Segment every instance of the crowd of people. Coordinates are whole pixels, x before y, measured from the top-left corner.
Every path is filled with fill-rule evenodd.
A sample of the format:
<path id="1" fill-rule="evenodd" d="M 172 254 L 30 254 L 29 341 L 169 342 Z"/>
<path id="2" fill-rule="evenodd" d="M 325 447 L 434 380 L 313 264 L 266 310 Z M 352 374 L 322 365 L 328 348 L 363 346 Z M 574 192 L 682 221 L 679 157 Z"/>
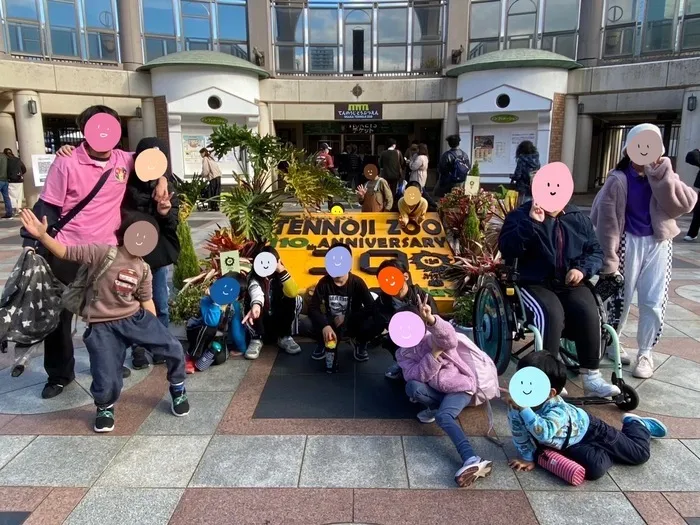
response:
<path id="1" fill-rule="evenodd" d="M 522 407 L 506 394 L 513 439 L 521 457 L 510 464 L 516 470 L 531 470 L 541 448 L 555 449 L 585 467 L 587 479 L 599 479 L 615 461 L 635 465 L 649 460 L 649 439 L 667 435 L 661 421 L 626 414 L 621 432 L 563 400 L 567 372 L 559 357 L 559 342 L 565 328 L 576 344 L 586 396 L 611 397 L 621 393 L 618 387 L 607 382 L 600 373 L 600 317 L 592 292 L 581 283 L 599 274 L 624 274 L 625 290 L 616 298 L 623 316 L 617 320 L 618 330 L 623 330 L 635 291 L 639 298 L 638 347 L 634 375 L 646 379 L 653 374 L 652 350 L 662 332 L 670 279 L 672 240 L 679 232 L 675 219 L 696 207 L 697 193 L 681 181 L 666 156 L 642 165 L 629 153 L 646 131 L 662 136 L 655 125 L 641 125 L 629 132 L 621 160 L 596 198 L 590 218 L 570 204 L 549 212 L 532 200 L 531 181 L 540 166 L 536 148 L 529 142 L 519 146 L 514 184 L 523 196 L 521 205 L 507 216 L 498 243 L 505 261 L 518 260 L 523 298 L 530 322 L 541 331 L 545 351 L 527 355 L 517 366 L 541 369 L 552 385 L 546 401 L 535 407 Z M 123 366 L 127 348 L 132 347 L 135 369 L 165 361 L 174 415 L 185 416 L 190 409 L 185 388 L 186 372 L 194 371 L 187 352 L 168 330 L 169 270 L 180 250 L 177 234 L 178 203 L 169 162 L 164 176 L 148 182 L 136 175 L 134 158 L 146 150 L 157 149 L 169 157 L 167 144 L 155 138 L 144 138 L 133 155 L 118 148 L 98 152 L 86 141 L 76 148 L 63 147 L 51 167 L 36 206 L 21 213 L 25 246 L 41 250 L 56 277 L 66 286 L 76 279 L 81 264 L 89 267 L 88 275 L 96 275 L 108 255 L 113 262 L 94 285 L 95 291 L 81 309 L 89 324 L 83 336 L 89 354 L 96 408 L 95 431 L 108 432 L 114 428 L 114 407 L 129 369 Z M 385 260 L 378 271 L 390 270 L 403 279 L 394 294 L 383 290 L 375 298 L 362 278 L 351 271 L 352 249 L 339 243 L 333 247 L 347 270 L 321 277 L 308 304 L 309 334 L 317 344 L 310 358 L 323 361 L 345 339 L 351 342 L 355 361 L 368 361 L 371 349 L 381 346 L 391 353 L 395 361 L 385 374 L 389 380 L 406 380 L 406 395 L 425 408 L 416 415 L 421 423 L 437 423 L 453 442 L 464 463 L 454 476 L 459 486 L 467 486 L 491 472 L 492 462 L 476 455 L 457 419 L 465 407 L 475 405 L 482 376 L 464 360 L 463 346 L 471 344 L 440 316 L 431 295 L 413 283 L 409 269 L 400 259 Z M 302 351 L 293 333 L 298 313 L 299 288 L 274 247 L 262 249 L 266 265 L 245 275 L 226 275 L 241 284 L 226 306 L 210 288 L 201 301 L 201 322 L 193 332 L 193 346 L 207 345 L 222 331 L 227 349 L 253 360 L 259 358 L 266 342 L 276 343 L 281 350 L 294 356 Z M 430 206 L 426 189 L 428 158 L 426 145 L 414 143 L 404 156 L 390 139 L 375 168 L 360 171 L 354 146 L 347 153 L 351 176 L 364 211 L 398 211 L 402 224 L 419 223 Z M 48 379 L 41 396 L 48 399 L 60 395 L 76 376 L 70 310 L 64 310 L 57 328 L 44 340 L 44 363 Z M 459 148 L 459 136 L 448 137 L 449 150 L 439 159 L 435 197 L 443 196 L 463 182 L 470 165 L 468 155 Z M 403 348 L 385 335 L 394 316 L 403 312 L 414 312 L 424 323 L 425 335 L 419 344 Z M 129 246 L 129 232 L 146 222 L 158 236 L 148 253 Z M 82 132 L 92 117 L 103 114 L 119 119 L 115 111 L 102 105 L 87 108 L 77 119 Z M 202 155 L 209 180 L 220 179 L 221 172 L 204 149 Z M 324 168 L 335 169 L 328 144 L 317 155 Z M 4 164 L 0 158 L 0 189 Z"/>

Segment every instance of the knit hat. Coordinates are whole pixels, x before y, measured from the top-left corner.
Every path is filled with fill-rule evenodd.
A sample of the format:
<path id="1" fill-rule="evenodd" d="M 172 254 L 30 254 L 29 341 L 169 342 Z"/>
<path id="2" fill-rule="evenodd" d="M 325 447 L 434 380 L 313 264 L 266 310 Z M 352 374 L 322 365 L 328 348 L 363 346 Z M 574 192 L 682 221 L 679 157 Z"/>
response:
<path id="1" fill-rule="evenodd" d="M 650 130 L 657 134 L 662 144 L 662 156 L 665 152 L 665 148 L 663 145 L 663 139 L 660 128 L 653 124 L 647 123 L 643 123 L 645 124 L 640 124 L 632 128 L 628 133 L 622 151 L 622 155 L 626 154 L 627 146 L 631 143 L 635 136 L 641 133 L 641 132 Z"/>

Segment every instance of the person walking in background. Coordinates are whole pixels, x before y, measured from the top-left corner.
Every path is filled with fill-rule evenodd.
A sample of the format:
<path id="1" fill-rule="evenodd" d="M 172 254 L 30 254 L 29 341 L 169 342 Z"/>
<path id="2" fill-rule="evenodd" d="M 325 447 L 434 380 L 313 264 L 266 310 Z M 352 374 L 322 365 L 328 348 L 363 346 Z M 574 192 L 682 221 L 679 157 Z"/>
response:
<path id="1" fill-rule="evenodd" d="M 337 175 L 337 171 L 335 167 L 334 160 L 330 153 L 331 149 L 330 145 L 324 142 L 325 143 L 321 143 L 319 151 L 316 157 L 316 161 L 319 167 Z M 333 200 L 332 196 L 328 196 L 328 209 L 330 210 L 333 204 Z M 319 205 L 320 208 L 320 202 Z"/>
<path id="2" fill-rule="evenodd" d="M 358 154 L 358 149 L 356 144 L 351 144 L 347 159 L 349 174 L 348 179 L 353 184 L 355 188 L 365 182 L 362 170 L 362 160 Z"/>
<path id="3" fill-rule="evenodd" d="M 424 189 L 427 182 L 427 176 L 429 160 L 428 155 L 428 149 L 426 144 L 421 143 L 418 146 L 416 154 L 412 157 L 409 165 L 411 171 L 409 179 L 409 182 L 415 181 L 419 183 L 421 191 Z"/>
<path id="4" fill-rule="evenodd" d="M 12 218 L 13 214 L 13 209 L 9 193 L 8 170 L 8 163 L 9 159 L 5 153 L 0 154 L 0 192 L 2 195 L 5 207 L 5 214 L 2 218 Z"/>
<path id="5" fill-rule="evenodd" d="M 207 148 L 203 148 L 199 151 L 202 158 L 202 170 L 201 175 L 209 181 L 208 196 L 210 200 L 210 209 L 213 211 L 219 211 L 219 199 L 221 191 L 221 171 L 216 161 L 211 156 L 211 154 Z"/>
<path id="6" fill-rule="evenodd" d="M 689 242 L 695 241 L 700 230 L 700 198 L 694 208 L 691 224 L 685 237 L 684 236 L 684 241 Z M 686 155 L 685 162 L 698 168 L 700 168 L 700 149 L 694 149 Z M 696 190 L 700 191 L 700 169 L 697 174 L 693 185 Z"/>
<path id="7" fill-rule="evenodd" d="M 23 187 L 23 177 L 27 170 L 21 159 L 15 156 L 10 148 L 5 148 L 4 154 L 7 158 L 7 177 L 9 185 L 9 196 L 13 209 L 16 211 L 22 207 L 24 194 Z"/>
<path id="8" fill-rule="evenodd" d="M 387 141 L 387 149 L 382 152 L 379 159 L 380 177 L 387 181 L 391 190 L 392 195 L 396 196 L 397 188 L 400 181 L 404 180 L 403 172 L 405 163 L 403 155 L 396 148 L 397 143 L 395 139 L 391 138 Z"/>
<path id="9" fill-rule="evenodd" d="M 439 199 L 451 192 L 454 187 L 463 184 L 471 167 L 468 155 L 464 151 L 459 148 L 461 140 L 459 135 L 452 135 L 446 138 L 450 149 L 441 155 L 438 167 L 438 182 L 434 191 L 435 197 Z"/>
<path id="10" fill-rule="evenodd" d="M 523 141 L 518 146 L 516 150 L 516 167 L 514 173 L 511 178 L 511 183 L 513 187 L 518 193 L 518 204 L 531 200 L 532 196 L 531 187 L 531 181 L 534 175 L 540 168 L 540 163 L 539 154 L 534 144 L 530 141 Z"/>

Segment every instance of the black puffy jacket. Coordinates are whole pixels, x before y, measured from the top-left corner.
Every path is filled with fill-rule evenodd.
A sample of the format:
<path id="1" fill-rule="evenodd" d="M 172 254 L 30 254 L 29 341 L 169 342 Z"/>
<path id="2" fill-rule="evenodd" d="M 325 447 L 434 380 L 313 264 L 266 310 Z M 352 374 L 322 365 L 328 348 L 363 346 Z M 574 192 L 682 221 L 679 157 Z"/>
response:
<path id="1" fill-rule="evenodd" d="M 499 249 L 506 262 L 511 265 L 517 257 L 521 283 L 550 285 L 556 283 L 563 284 L 567 272 L 572 269 L 578 269 L 583 273 L 585 278 L 591 278 L 599 272 L 603 263 L 603 253 L 593 228 L 591 220 L 574 205 L 567 205 L 562 213 L 555 217 L 546 214 L 543 222 L 539 223 L 531 219 L 529 215 L 533 202 L 529 201 L 507 215 L 499 237 Z"/>
<path id="2" fill-rule="evenodd" d="M 161 215 L 157 210 L 157 205 L 153 199 L 152 194 L 157 183 L 153 181 L 145 182 L 140 180 L 134 171 L 130 173 L 122 206 L 123 210 L 133 210 L 148 214 L 155 218 L 158 224 L 160 233 L 158 243 L 153 251 L 148 255 L 144 259 L 153 270 L 175 263 L 179 255 L 180 245 L 176 230 L 178 225 L 179 201 L 173 184 L 174 180 L 171 170 L 169 153 L 167 145 L 159 139 L 154 137 L 142 139 L 137 146 L 136 156 L 146 149 L 156 147 L 163 151 L 168 159 L 168 167 L 165 175 L 168 180 L 168 191 L 174 194 L 171 201 L 172 207 L 166 216 Z"/>

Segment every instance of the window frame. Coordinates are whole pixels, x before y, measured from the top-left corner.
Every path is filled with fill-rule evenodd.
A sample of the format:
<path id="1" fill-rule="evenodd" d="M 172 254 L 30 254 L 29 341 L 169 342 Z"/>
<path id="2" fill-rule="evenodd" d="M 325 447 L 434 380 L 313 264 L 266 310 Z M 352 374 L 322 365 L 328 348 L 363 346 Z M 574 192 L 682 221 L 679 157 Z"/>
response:
<path id="1" fill-rule="evenodd" d="M 649 8 L 649 2 L 644 2 L 645 7 L 639 32 L 637 34 L 640 41 L 639 48 L 639 55 L 642 56 L 671 54 L 675 52 L 680 44 L 676 42 L 679 35 L 680 18 L 679 9 L 683 5 L 685 0 L 672 0 L 675 2 L 674 7 L 674 13 L 670 21 L 672 25 L 671 36 L 670 40 L 671 42 L 670 48 L 666 49 L 644 51 L 649 22 L 647 20 L 647 16 Z"/>
<path id="2" fill-rule="evenodd" d="M 538 41 L 540 14 L 540 0 L 513 0 L 510 6 L 507 4 L 512 0 L 504 0 L 505 11 L 504 45 L 506 49 L 511 49 L 511 41 L 515 41 L 530 40 L 529 49 L 537 48 Z M 516 35 L 510 36 L 509 31 L 510 21 L 511 17 L 521 17 L 532 16 L 534 13 L 534 22 L 532 28 L 532 32 L 520 35 Z M 534 12 L 530 11 L 523 13 L 518 13 L 511 15 L 510 10 L 519 2 L 528 2 L 534 6 Z M 534 48 L 532 44 L 535 44 Z"/>
<path id="3" fill-rule="evenodd" d="M 148 0 L 139 0 L 139 4 L 141 25 L 141 35 L 143 60 L 144 64 L 161 57 L 167 55 L 166 42 L 175 42 L 175 52 L 180 51 L 180 41 L 178 33 L 178 16 L 174 0 L 170 0 L 173 26 L 173 34 L 147 32 L 145 27 L 146 23 L 146 18 L 144 8 L 144 2 Z M 149 60 L 147 53 L 147 40 L 155 41 L 159 41 L 164 52 L 158 57 Z"/>
<path id="4" fill-rule="evenodd" d="M 85 60 L 81 35 L 83 30 L 80 19 L 79 7 L 76 0 L 43 0 L 43 4 L 46 21 L 45 24 L 47 35 L 47 48 L 49 56 L 61 59 L 76 60 Z M 72 4 L 73 8 L 75 26 L 72 28 L 64 28 L 61 26 L 56 26 L 56 30 L 64 30 L 68 29 L 73 31 L 72 37 L 75 54 L 71 55 L 66 55 L 54 52 L 52 33 L 54 29 L 49 13 L 49 2 L 54 2 L 67 5 Z"/>
<path id="5" fill-rule="evenodd" d="M 686 21 L 693 20 L 700 21 L 700 12 L 693 14 L 686 14 L 688 10 L 691 0 L 684 0 L 683 4 L 683 15 L 679 32 L 678 44 L 680 52 L 687 51 L 693 51 L 700 50 L 700 42 L 697 46 L 691 47 L 684 47 L 683 43 L 684 41 L 686 26 Z"/>
<path id="6" fill-rule="evenodd" d="M 271 4 L 272 36 L 274 61 L 274 67 L 276 72 L 291 74 L 302 74 L 308 72 L 308 59 L 306 51 L 306 43 L 307 23 L 304 6 L 290 3 L 282 5 Z M 292 42 L 279 42 L 277 38 L 278 30 L 278 25 L 276 9 L 278 7 L 290 10 L 294 9 L 299 10 L 300 14 L 299 20 L 301 24 L 301 42 L 294 41 Z M 280 69 L 279 54 L 277 48 L 283 48 L 292 49 L 301 48 L 302 53 L 302 65 L 301 70 Z M 298 56 L 296 51 L 293 51 L 294 57 Z"/>
<path id="7" fill-rule="evenodd" d="M 559 53 L 556 49 L 556 38 L 564 36 L 574 36 L 574 57 L 569 57 L 573 60 L 577 59 L 580 25 L 581 5 L 583 0 L 577 0 L 577 9 L 576 24 L 573 30 L 568 30 L 546 31 L 547 13 L 547 8 L 550 2 L 555 2 L 558 0 L 544 0 L 542 12 L 542 19 L 541 32 L 539 36 L 539 48 L 544 49 L 543 44 L 546 38 L 553 38 L 552 52 Z"/>
<path id="8" fill-rule="evenodd" d="M 223 52 L 220 47 L 227 45 L 233 46 L 240 45 L 244 45 L 246 50 L 245 60 L 249 60 L 250 56 L 250 45 L 248 13 L 248 3 L 246 0 L 242 0 L 239 2 L 227 2 L 215 1 L 215 20 L 212 22 L 215 29 L 214 40 L 214 48 Z M 245 40 L 240 40 L 225 38 L 221 38 L 220 27 L 220 19 L 221 21 L 220 10 L 220 6 L 229 6 L 242 7 L 244 12 L 245 32 Z M 233 57 L 244 58 L 237 54 L 232 54 Z"/>
<path id="9" fill-rule="evenodd" d="M 470 3 L 468 34 L 467 53 L 468 60 L 491 51 L 485 51 L 485 53 L 473 53 L 481 46 L 490 43 L 497 43 L 498 50 L 502 49 L 503 35 L 504 30 L 503 25 L 504 10 L 505 4 L 504 0 L 481 0 L 477 1 L 473 0 Z M 493 37 L 482 37 L 471 39 L 471 25 L 473 18 L 472 14 L 474 6 L 483 5 L 484 4 L 497 4 L 499 7 L 499 13 L 497 29 L 497 36 Z M 476 44 L 476 45 L 472 50 L 472 44 Z"/>
<path id="10" fill-rule="evenodd" d="M 34 4 L 37 15 L 36 19 L 12 17 L 8 16 L 7 2 L 2 0 L 2 10 L 5 26 L 5 34 L 4 38 L 6 47 L 9 53 L 23 56 L 38 57 L 43 57 L 47 56 L 47 47 L 45 31 L 45 26 L 42 17 L 43 0 L 31 0 Z M 12 50 L 12 38 L 10 32 L 11 26 L 16 26 L 20 33 L 23 26 L 35 28 L 39 35 L 40 53 L 35 53 L 22 50 Z M 18 39 L 24 44 L 24 38 Z"/>
<path id="11" fill-rule="evenodd" d="M 207 50 L 214 50 L 213 14 L 216 8 L 212 9 L 212 0 L 179 0 L 178 3 L 181 40 L 181 47 L 183 51 L 190 51 L 190 42 L 204 42 L 199 38 L 189 38 L 185 33 L 185 19 L 202 20 L 208 20 L 209 36 L 207 40 Z M 195 4 L 200 4 L 208 10 L 207 16 L 190 15 L 186 15 L 182 6 L 183 1 Z"/>
<path id="12" fill-rule="evenodd" d="M 89 26 L 87 20 L 87 2 L 90 0 L 83 0 L 82 5 L 82 18 L 85 22 L 84 27 L 81 31 L 84 32 L 85 57 L 88 62 L 119 64 L 121 61 L 121 53 L 119 38 L 119 25 L 116 0 L 109 0 L 114 21 L 112 29 L 102 29 Z M 89 39 L 91 34 L 96 34 L 101 41 L 103 34 L 112 35 L 115 41 L 115 60 L 106 59 L 101 57 L 99 58 L 94 58 L 90 56 L 90 43 Z"/>

